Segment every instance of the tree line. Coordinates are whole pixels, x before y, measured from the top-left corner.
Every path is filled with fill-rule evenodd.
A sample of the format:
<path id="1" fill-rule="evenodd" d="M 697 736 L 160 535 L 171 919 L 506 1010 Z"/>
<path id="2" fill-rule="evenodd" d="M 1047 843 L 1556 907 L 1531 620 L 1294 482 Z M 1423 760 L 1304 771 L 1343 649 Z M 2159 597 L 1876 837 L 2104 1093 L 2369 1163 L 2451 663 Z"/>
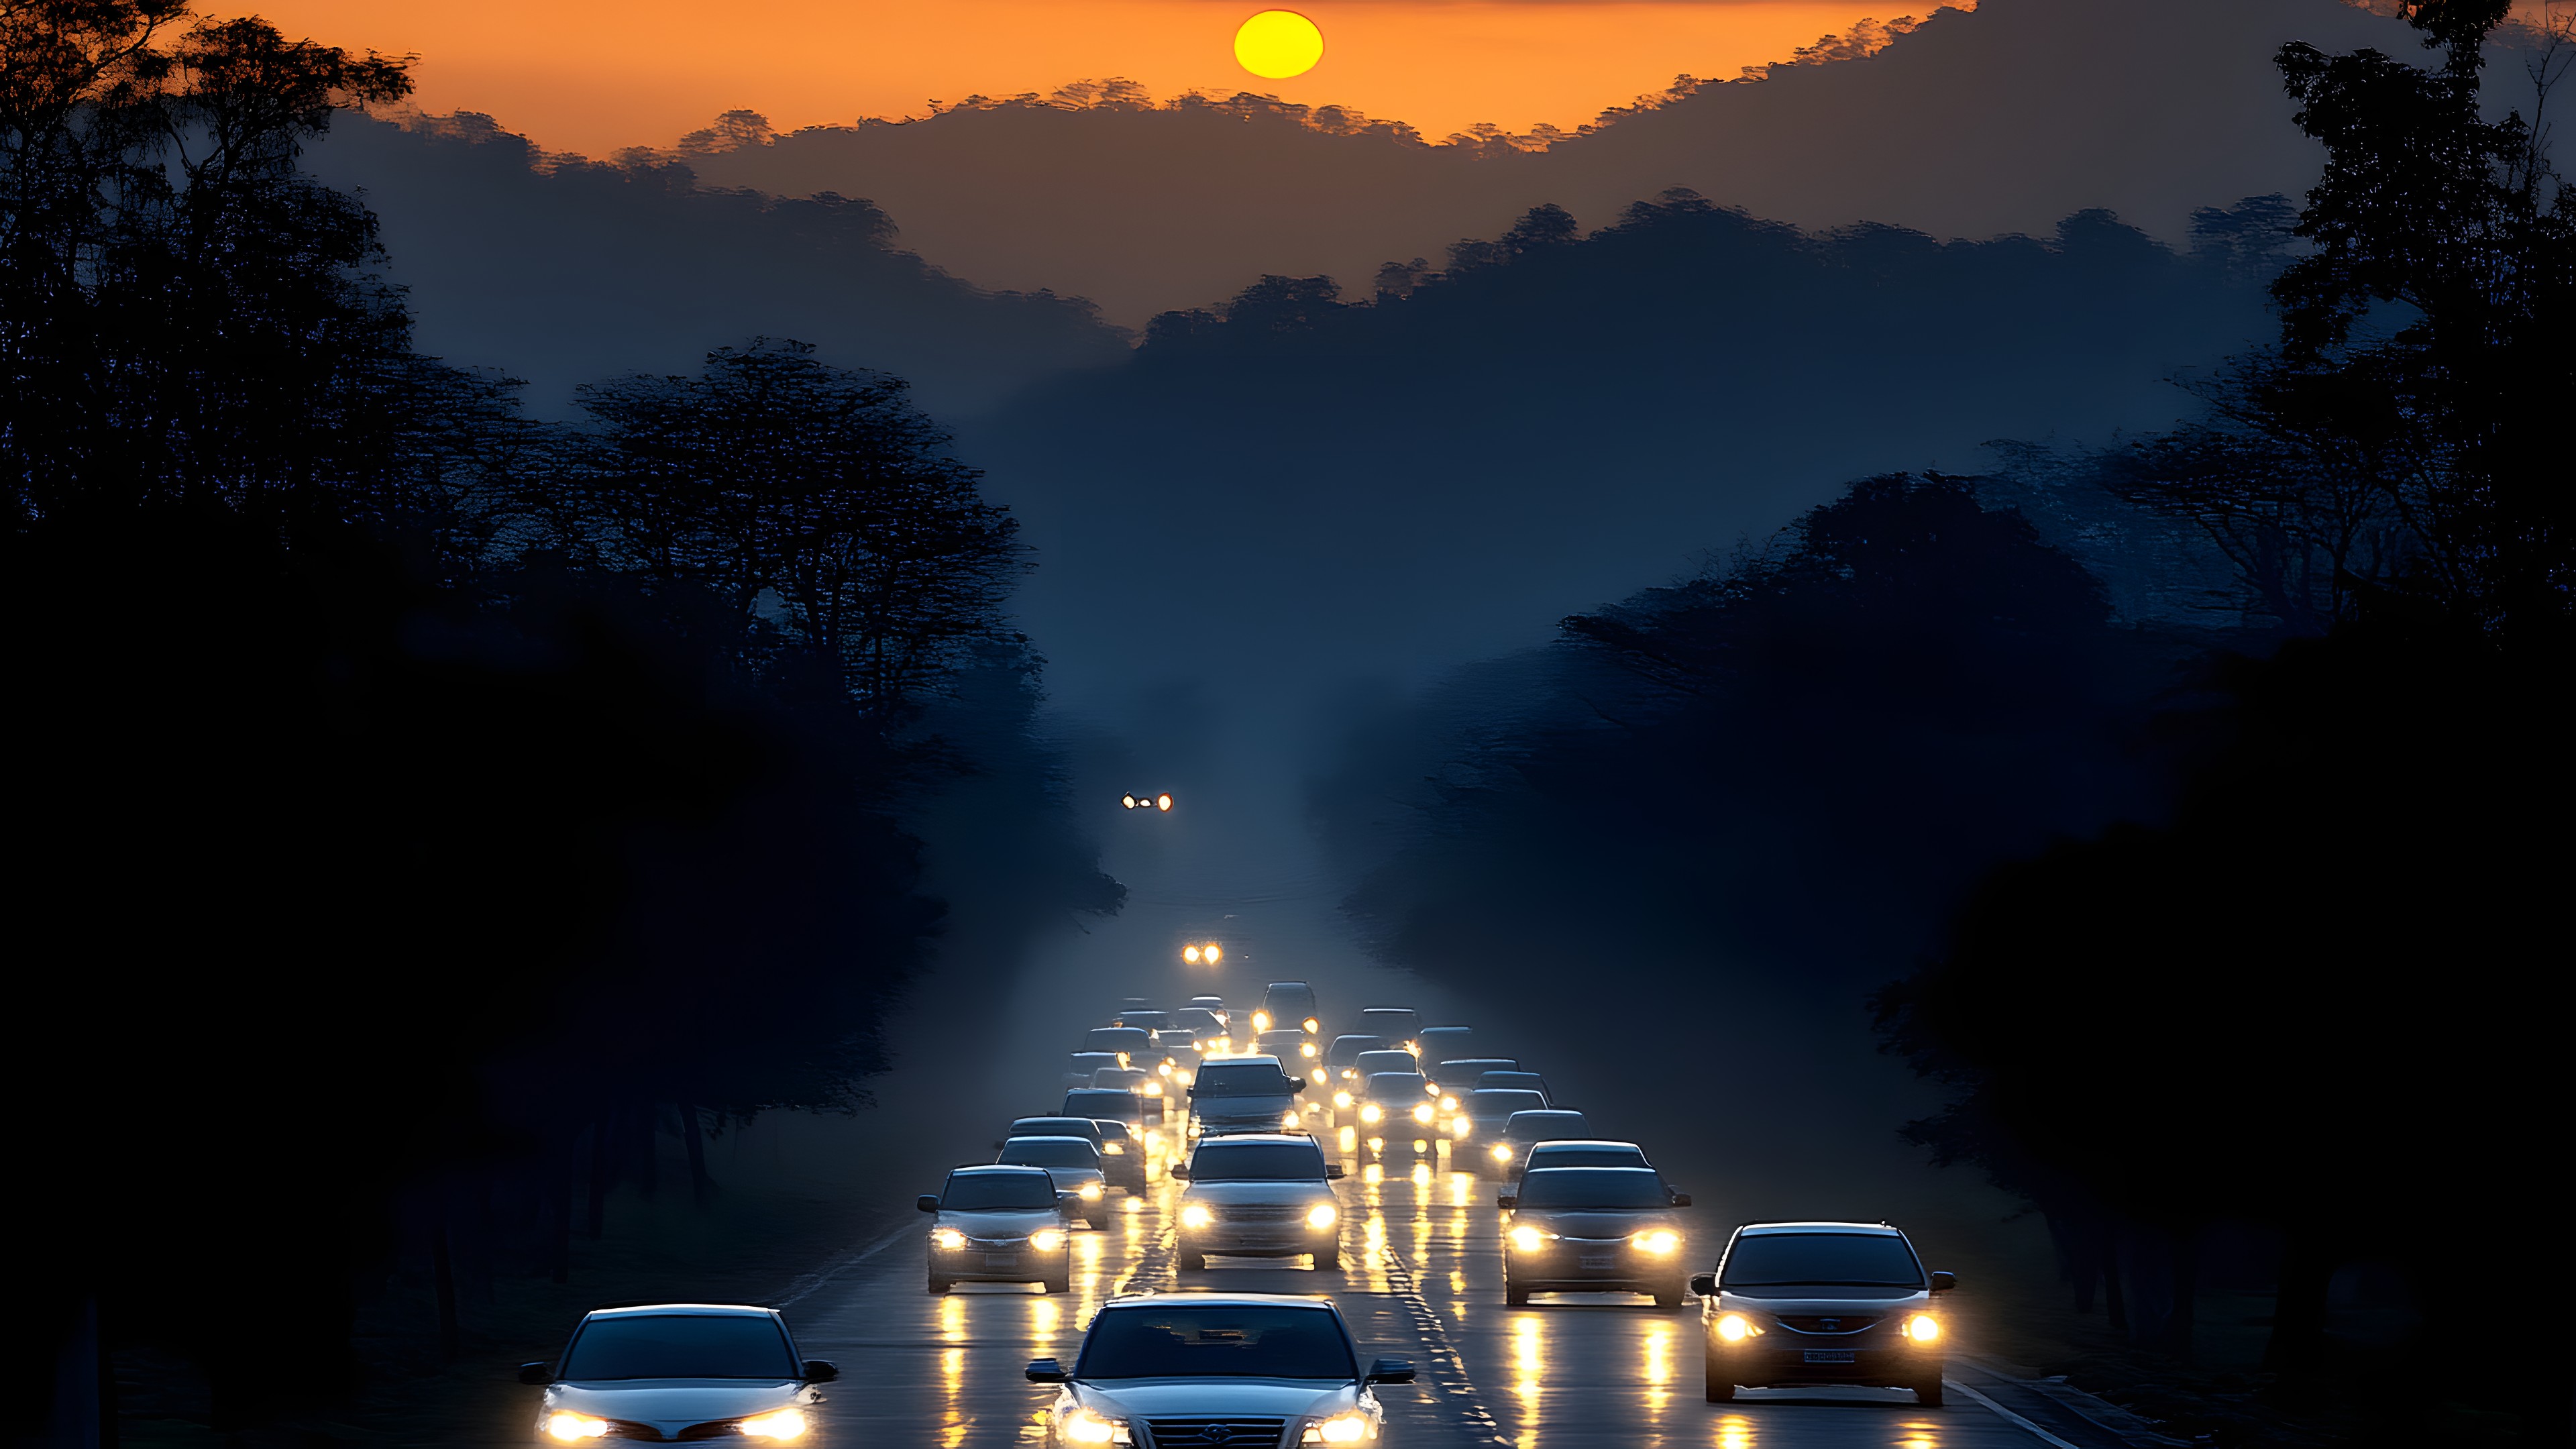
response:
<path id="1" fill-rule="evenodd" d="M 32 1107 L 23 1194 L 42 1242 L 9 1371 L 62 1413 L 58 1384 L 110 1385 L 109 1349 L 155 1342 L 197 1362 L 224 1432 L 351 1386 L 353 1306 L 391 1254 L 424 1250 L 436 1266 L 441 1335 L 455 1348 L 458 1261 L 563 1276 L 618 1180 L 653 1184 L 661 1143 L 675 1136 L 703 1193 L 706 1134 L 770 1109 L 850 1110 L 887 1058 L 879 1023 L 937 951 L 945 907 L 924 888 L 931 844 L 908 822 L 929 800 L 981 778 L 1042 782 L 1054 767 L 1028 733 L 1040 661 L 1006 614 L 1029 553 L 898 377 L 829 365 L 792 340 L 715 349 L 694 376 L 612 378 L 583 389 L 579 424 L 538 424 L 518 411 L 514 381 L 421 356 L 367 207 L 309 176 L 298 158 L 338 115 L 406 96 L 405 66 L 194 14 L 179 0 L 29 0 L 0 7 L 0 359 L 10 388 L 0 447 L 12 503 L 5 572 L 21 701 L 12 903 L 31 1026 L 8 1065 L 13 1099 Z M 1114 911 L 1119 899 L 1044 788 L 1018 790 L 996 823 L 1024 892 L 1053 912 Z"/>

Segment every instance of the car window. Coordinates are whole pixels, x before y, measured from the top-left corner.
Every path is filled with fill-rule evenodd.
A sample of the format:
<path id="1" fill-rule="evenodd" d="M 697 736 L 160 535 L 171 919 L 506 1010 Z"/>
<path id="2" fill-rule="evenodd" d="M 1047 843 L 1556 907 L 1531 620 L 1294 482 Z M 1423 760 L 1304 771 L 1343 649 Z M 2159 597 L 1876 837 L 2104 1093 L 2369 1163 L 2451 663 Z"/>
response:
<path id="1" fill-rule="evenodd" d="M 1806 1285 L 1920 1287 L 1925 1282 L 1919 1262 L 1903 1237 L 1881 1234 L 1824 1233 L 1766 1233 L 1741 1235 L 1728 1253 L 1721 1287 Z"/>
<path id="2" fill-rule="evenodd" d="M 1426 1096 L 1426 1081 L 1421 1075 L 1412 1073 L 1380 1072 L 1368 1076 L 1364 1091 L 1373 1101 L 1402 1103 Z"/>
<path id="3" fill-rule="evenodd" d="M 1617 1211 L 1667 1207 L 1668 1199 L 1658 1176 L 1653 1171 L 1630 1168 L 1533 1168 L 1524 1175 L 1517 1194 L 1520 1209 L 1608 1210 Z"/>
<path id="4" fill-rule="evenodd" d="M 1038 1138 L 1007 1140 L 996 1159 L 1000 1163 L 1056 1168 L 1097 1167 L 1098 1151 L 1089 1141 L 1067 1138 Z"/>
<path id="5" fill-rule="evenodd" d="M 1054 1210 L 1058 1202 L 1052 1179 L 1043 1173 L 982 1173 L 950 1176 L 939 1200 L 942 1210 L 966 1212 Z"/>
<path id="6" fill-rule="evenodd" d="M 1085 1116 L 1049 1116 L 1014 1120 L 1006 1137 L 1069 1136 L 1089 1137 L 1099 1130 L 1095 1120 Z"/>
<path id="7" fill-rule="evenodd" d="M 1529 1169 L 1568 1167 L 1645 1167 L 1649 1165 L 1640 1149 L 1587 1147 L 1573 1148 L 1542 1145 L 1533 1149 L 1528 1159 Z"/>
<path id="8" fill-rule="evenodd" d="M 1324 1181 L 1327 1167 L 1319 1147 L 1300 1143 L 1204 1143 L 1191 1156 L 1190 1175 L 1192 1182 L 1233 1181 Z"/>
<path id="9" fill-rule="evenodd" d="M 692 1378 L 778 1380 L 798 1378 L 802 1373 L 779 1326 L 769 1316 L 653 1314 L 587 1320 L 568 1349 L 561 1377 L 576 1381 Z"/>
<path id="10" fill-rule="evenodd" d="M 1323 1308 L 1168 1304 L 1104 1309 L 1096 1316 L 1084 1343 L 1074 1376 L 1086 1380 L 1174 1377 L 1227 1377 L 1349 1381 L 1357 1377 L 1354 1353 L 1336 1315 Z"/>
<path id="11" fill-rule="evenodd" d="M 1124 1120 L 1136 1120 L 1142 1117 L 1143 1105 L 1141 1097 L 1127 1090 L 1077 1090 L 1068 1093 L 1064 1103 L 1066 1114 L 1093 1118 L 1115 1117 Z"/>
<path id="12" fill-rule="evenodd" d="M 1194 1093 L 1198 1098 L 1228 1097 L 1283 1096 L 1289 1094 L 1291 1081 L 1274 1062 L 1253 1061 L 1240 1063 L 1211 1063 L 1201 1068 L 1193 1084 Z"/>

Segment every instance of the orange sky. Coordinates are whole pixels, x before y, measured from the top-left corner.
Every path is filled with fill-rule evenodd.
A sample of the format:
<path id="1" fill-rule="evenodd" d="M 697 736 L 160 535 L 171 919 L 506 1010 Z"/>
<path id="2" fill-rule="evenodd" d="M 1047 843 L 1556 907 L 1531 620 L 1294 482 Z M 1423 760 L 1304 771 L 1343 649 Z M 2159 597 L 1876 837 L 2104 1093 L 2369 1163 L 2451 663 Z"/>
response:
<path id="1" fill-rule="evenodd" d="M 1568 127 L 1669 84 L 1677 73 L 1730 78 L 1743 66 L 1781 58 L 1864 15 L 1924 14 L 1936 0 L 1891 5 L 1860 0 L 1591 0 L 1320 0 L 1298 6 L 1323 28 L 1328 52 L 1316 70 L 1290 81 L 1259 82 L 1232 61 L 1233 28 L 1261 5 L 1253 0 L 675 0 L 274 0 L 209 8 L 263 14 L 291 36 L 418 56 L 419 104 L 428 111 L 483 110 L 547 148 L 602 155 L 627 145 L 666 145 L 728 108 L 760 110 L 779 128 L 926 113 L 928 100 L 1050 91 L 1072 80 L 1125 76 L 1162 98 L 1194 88 L 1228 94 L 1247 88 L 1411 122 L 1435 138 L 1487 120 L 1521 132 L 1542 121 Z"/>

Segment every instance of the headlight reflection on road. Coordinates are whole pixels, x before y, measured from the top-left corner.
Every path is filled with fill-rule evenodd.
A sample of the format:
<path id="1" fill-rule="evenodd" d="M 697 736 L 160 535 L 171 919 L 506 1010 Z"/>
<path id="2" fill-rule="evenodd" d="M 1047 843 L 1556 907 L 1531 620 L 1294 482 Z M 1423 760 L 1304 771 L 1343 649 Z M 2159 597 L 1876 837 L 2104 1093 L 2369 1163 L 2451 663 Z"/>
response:
<path id="1" fill-rule="evenodd" d="M 943 1341 L 952 1344 L 963 1344 L 966 1340 L 965 1301 L 960 1296 L 948 1295 L 941 1298 L 939 1318 L 940 1335 Z"/>
<path id="2" fill-rule="evenodd" d="M 1754 1425 L 1750 1419 L 1740 1414 L 1728 1414 L 1718 1422 L 1716 1442 L 1718 1449 L 1756 1449 Z"/>
<path id="3" fill-rule="evenodd" d="M 1936 1431 L 1937 1425 L 1920 1421 L 1913 1421 L 1900 1426 L 1906 1436 L 1898 1441 L 1898 1449 L 1940 1449 Z"/>
<path id="4" fill-rule="evenodd" d="M 1536 1420 L 1545 1367 L 1541 1322 L 1537 1315 L 1523 1312 L 1516 1319 L 1513 1328 L 1511 1346 L 1514 1375 L 1513 1393 L 1521 1402 L 1525 1423 Z"/>
<path id="5" fill-rule="evenodd" d="M 940 1449 L 960 1449 L 967 1437 L 967 1420 L 962 1410 L 962 1386 L 965 1354 L 963 1348 L 948 1348 L 939 1355 L 943 1404 L 939 1439 Z"/>

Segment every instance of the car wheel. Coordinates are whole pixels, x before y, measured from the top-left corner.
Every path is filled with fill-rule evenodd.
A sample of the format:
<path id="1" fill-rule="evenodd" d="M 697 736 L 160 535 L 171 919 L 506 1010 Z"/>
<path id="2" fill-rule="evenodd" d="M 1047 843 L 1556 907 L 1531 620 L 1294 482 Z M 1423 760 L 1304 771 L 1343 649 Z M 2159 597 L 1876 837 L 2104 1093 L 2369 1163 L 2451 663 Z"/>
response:
<path id="1" fill-rule="evenodd" d="M 1337 1245 L 1333 1248 L 1316 1251 L 1313 1255 L 1313 1266 L 1320 1271 L 1337 1271 L 1340 1267 L 1340 1254 Z"/>
<path id="2" fill-rule="evenodd" d="M 927 1278 L 927 1293 L 932 1296 L 940 1296 L 946 1294 L 952 1285 L 950 1281 L 934 1275 Z"/>
<path id="3" fill-rule="evenodd" d="M 1944 1391 L 1943 1382 L 1939 1377 L 1934 1377 L 1917 1384 L 1914 1390 L 1919 1405 L 1926 1407 L 1942 1407 L 1944 1400 Z"/>
<path id="4" fill-rule="evenodd" d="M 1530 1290 L 1506 1280 L 1506 1301 L 1508 1306 L 1525 1306 L 1529 1303 Z"/>
<path id="5" fill-rule="evenodd" d="M 1680 1307 L 1684 1297 L 1684 1288 L 1674 1287 L 1668 1290 L 1660 1290 L 1653 1293 L 1654 1302 L 1658 1308 L 1669 1309 Z"/>
<path id="6" fill-rule="evenodd" d="M 1200 1271 L 1205 1269 L 1206 1265 L 1205 1255 L 1184 1250 L 1178 1256 L 1178 1266 L 1181 1271 Z"/>
<path id="7" fill-rule="evenodd" d="M 1704 1359 L 1706 1401 L 1712 1403 L 1732 1402 L 1736 1398 L 1737 1386 L 1728 1379 L 1727 1372 L 1713 1355 Z"/>

